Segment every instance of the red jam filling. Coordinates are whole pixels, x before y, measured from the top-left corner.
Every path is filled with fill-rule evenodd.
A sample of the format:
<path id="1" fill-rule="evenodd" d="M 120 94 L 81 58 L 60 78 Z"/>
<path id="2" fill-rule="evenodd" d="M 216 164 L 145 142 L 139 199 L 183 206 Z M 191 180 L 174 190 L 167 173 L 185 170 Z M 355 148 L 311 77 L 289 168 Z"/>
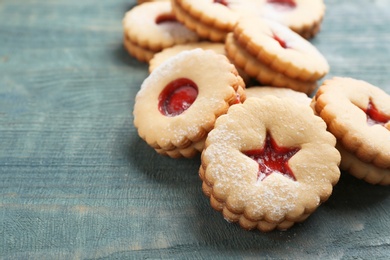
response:
<path id="1" fill-rule="evenodd" d="M 273 35 L 273 39 L 277 41 L 280 45 L 282 48 L 286 49 L 288 48 L 287 43 L 275 34 Z"/>
<path id="2" fill-rule="evenodd" d="M 384 126 L 386 123 L 390 121 L 390 117 L 382 114 L 380 112 L 375 106 L 371 100 L 370 101 L 365 112 L 367 116 L 367 124 L 370 125 L 370 126 L 379 124 Z"/>
<path id="3" fill-rule="evenodd" d="M 181 114 L 191 106 L 196 99 L 198 94 L 198 89 L 196 84 L 192 80 L 185 78 L 179 78 L 169 83 L 163 90 L 160 94 L 159 97 L 158 109 L 163 115 L 173 117 Z"/>
<path id="4" fill-rule="evenodd" d="M 295 181 L 297 181 L 293 173 L 288 164 L 288 160 L 300 150 L 299 148 L 295 148 L 279 147 L 276 143 L 272 138 L 268 132 L 267 134 L 264 147 L 262 149 L 250 150 L 243 153 L 257 162 L 259 166 L 258 174 L 258 178 L 261 182 L 268 176 L 276 172 L 281 174 Z"/>
<path id="5" fill-rule="evenodd" d="M 267 0 L 268 3 L 280 6 L 281 7 L 287 9 L 291 9 L 295 8 L 297 4 L 296 4 L 295 0 Z"/>
<path id="6" fill-rule="evenodd" d="M 228 1 L 226 0 L 214 0 L 214 3 L 223 4 L 221 5 L 228 6 Z"/>
<path id="7" fill-rule="evenodd" d="M 160 15 L 156 17 L 155 22 L 157 24 L 159 24 L 167 22 L 177 22 L 176 17 L 175 18 L 174 14 L 170 13 L 163 13 L 165 14 L 160 14 Z"/>

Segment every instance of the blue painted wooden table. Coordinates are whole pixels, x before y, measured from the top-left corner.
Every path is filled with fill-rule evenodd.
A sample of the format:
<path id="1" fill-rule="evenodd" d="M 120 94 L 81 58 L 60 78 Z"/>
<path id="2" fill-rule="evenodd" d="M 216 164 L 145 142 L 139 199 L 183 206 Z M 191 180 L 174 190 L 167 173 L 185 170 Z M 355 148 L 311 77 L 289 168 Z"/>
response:
<path id="1" fill-rule="evenodd" d="M 0 0 L 0 257 L 6 259 L 183 258 L 301 258 L 347 259 L 356 258 L 371 259 L 388 258 L 390 254 L 389 188 L 369 185 L 344 173 L 330 198 L 306 221 L 285 232 L 261 233 L 257 231 L 246 231 L 223 220 L 222 216 L 211 208 L 207 198 L 201 193 L 201 182 L 198 176 L 199 158 L 174 160 L 157 154 L 139 138 L 132 124 L 132 109 L 136 92 L 148 74 L 146 66 L 128 55 L 122 47 L 122 16 L 136 1 L 50 0 Z M 348 1 L 326 0 L 327 10 L 321 33 L 311 42 L 327 57 L 332 69 L 326 77 L 349 76 L 368 81 L 390 93 L 390 7 L 387 0 L 364 0 Z"/>

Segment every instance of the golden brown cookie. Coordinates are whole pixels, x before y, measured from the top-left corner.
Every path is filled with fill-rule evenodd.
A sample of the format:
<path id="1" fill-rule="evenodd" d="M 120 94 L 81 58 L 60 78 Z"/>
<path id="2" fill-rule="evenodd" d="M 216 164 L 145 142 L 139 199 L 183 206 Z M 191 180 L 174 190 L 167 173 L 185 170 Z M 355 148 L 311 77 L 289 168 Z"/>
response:
<path id="1" fill-rule="evenodd" d="M 390 96 L 379 88 L 363 81 L 350 78 L 343 78 L 337 77 L 330 80 L 326 80 L 319 89 L 313 100 L 312 106 L 317 114 L 322 117 L 327 124 L 329 131 L 333 133 L 338 140 L 339 146 L 362 162 L 360 165 L 370 165 L 369 173 L 378 168 L 383 169 L 382 174 L 389 174 L 390 164 Z M 350 173 L 359 177 L 363 175 L 354 170 L 359 167 L 353 166 L 348 166 Z M 341 165 L 352 165 L 349 158 L 347 162 Z M 371 178 L 371 175 L 366 175 L 365 179 Z M 382 176 L 384 180 L 388 180 L 388 177 Z M 368 172 L 368 169 L 362 169 L 362 171 Z M 386 185 L 390 184 L 385 182 Z"/>
<path id="2" fill-rule="evenodd" d="M 310 38 L 314 36 L 319 32 L 326 8 L 323 0 L 258 0 L 262 3 L 261 14 L 262 16 L 280 23 L 288 27 L 305 38 Z"/>
<path id="3" fill-rule="evenodd" d="M 301 104 L 289 98 L 279 98 L 272 96 L 267 96 L 262 98 L 249 98 L 243 103 L 231 107 L 226 115 L 220 116 L 217 120 L 214 128 L 208 135 L 201 158 L 202 163 L 199 172 L 200 177 L 203 181 L 202 187 L 205 194 L 210 198 L 211 206 L 215 209 L 222 212 L 224 218 L 230 222 L 238 222 L 244 229 L 251 229 L 256 228 L 262 231 L 269 231 L 276 228 L 283 230 L 291 227 L 294 223 L 303 221 L 322 203 L 331 195 L 333 187 L 338 181 L 340 173 L 338 166 L 340 161 L 340 154 L 335 148 L 336 140 L 334 136 L 326 131 L 326 125 L 321 118 L 315 115 L 309 106 Z"/>
<path id="4" fill-rule="evenodd" d="M 312 100 L 311 98 L 310 98 L 305 94 L 301 92 L 295 91 L 291 89 L 287 88 L 281 88 L 265 86 L 253 86 L 249 88 L 246 88 L 245 90 L 247 98 L 251 97 L 255 97 L 260 98 L 268 95 L 272 95 L 281 98 L 291 98 L 296 101 L 302 104 L 310 105 Z"/>
<path id="5" fill-rule="evenodd" d="M 233 33 L 229 33 L 226 38 L 225 47 L 227 56 L 236 67 L 244 71 L 248 75 L 258 80 L 261 84 L 284 88 L 288 88 L 305 93 L 309 95 L 316 89 L 317 85 L 317 81 L 303 81 L 287 77 L 285 74 L 275 71 L 259 61 L 258 59 L 249 53 L 246 49 L 242 47 L 234 37 Z"/>
<path id="6" fill-rule="evenodd" d="M 137 93 L 133 112 L 134 118 L 134 124 L 138 131 L 139 136 L 143 139 L 159 153 L 173 157 L 191 157 L 201 151 L 208 133 L 214 126 L 215 119 L 225 113 L 229 107 L 245 100 L 244 84 L 236 69 L 228 60 L 226 56 L 218 54 L 210 50 L 195 49 L 190 51 L 184 51 L 172 57 L 156 68 L 143 83 L 139 92 Z"/>
<path id="7" fill-rule="evenodd" d="M 176 18 L 172 12 L 170 2 L 164 1 L 158 2 L 150 2 L 135 6 L 131 10 L 127 12 L 123 20 L 124 36 L 124 45 L 131 55 L 144 62 L 148 62 L 155 53 L 159 52 L 165 48 L 170 47 L 176 44 L 181 44 L 189 42 L 195 42 L 199 40 L 197 34 L 188 29 L 182 24 L 176 20 Z"/>

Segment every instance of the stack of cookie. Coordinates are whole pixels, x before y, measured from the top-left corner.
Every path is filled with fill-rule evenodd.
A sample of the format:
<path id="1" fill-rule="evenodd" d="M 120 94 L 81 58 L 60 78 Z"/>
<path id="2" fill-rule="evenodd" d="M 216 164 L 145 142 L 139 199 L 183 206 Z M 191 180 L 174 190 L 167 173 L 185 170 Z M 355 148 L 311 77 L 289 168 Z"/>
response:
<path id="1" fill-rule="evenodd" d="M 136 96 L 133 113 L 135 126 L 140 137 L 158 153 L 175 158 L 182 157 L 191 158 L 201 153 L 200 177 L 204 194 L 209 197 L 211 206 L 222 213 L 226 220 L 239 223 L 245 229 L 257 229 L 264 231 L 289 229 L 295 223 L 304 221 L 329 197 L 340 176 L 340 168 L 372 184 L 390 185 L 390 96 L 379 89 L 365 82 L 343 78 L 328 80 L 320 87 L 313 99 L 307 97 L 316 89 L 318 81 L 328 73 L 329 66 L 325 58 L 307 39 L 318 33 L 325 8 L 322 0 L 256 0 L 240 1 L 218 0 L 171 0 L 139 5 L 128 12 L 124 20 L 125 37 L 124 42 L 128 51 L 139 60 L 149 62 L 149 75 L 144 81 Z M 251 78 L 257 79 L 256 84 L 266 85 L 247 88 Z M 140 26 L 138 21 L 144 19 L 149 19 L 148 27 Z"/>
<path id="2" fill-rule="evenodd" d="M 220 53 L 220 44 L 224 44 L 228 58 L 237 68 L 247 84 L 255 79 L 257 84 L 288 88 L 308 94 L 312 93 L 317 86 L 316 82 L 328 72 L 329 67 L 325 59 L 312 44 L 302 37 L 313 37 L 319 30 L 325 8 L 322 0 L 309 1 L 255 0 L 245 1 L 173 0 L 169 1 L 156 1 L 139 5 L 135 7 L 127 13 L 123 21 L 124 29 L 124 44 L 129 53 L 141 61 L 150 62 L 156 54 L 166 49 L 180 44 L 182 46 L 169 53 L 175 54 L 180 50 L 194 48 L 215 49 Z M 150 67 L 150 72 L 156 65 L 161 62 L 154 62 Z M 204 41 L 199 45 L 193 45 L 200 40 Z M 273 20 L 262 19 L 267 17 Z"/>

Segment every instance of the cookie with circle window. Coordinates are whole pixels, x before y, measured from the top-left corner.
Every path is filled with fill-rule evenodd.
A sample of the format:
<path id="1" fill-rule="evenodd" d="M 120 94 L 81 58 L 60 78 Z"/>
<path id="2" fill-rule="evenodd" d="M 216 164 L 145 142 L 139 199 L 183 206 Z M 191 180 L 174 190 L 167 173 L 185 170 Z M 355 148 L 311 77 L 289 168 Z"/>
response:
<path id="1" fill-rule="evenodd" d="M 235 68 L 225 56 L 210 50 L 199 49 L 184 51 L 172 57 L 156 68 L 144 81 L 136 97 L 133 112 L 134 124 L 138 131 L 139 136 L 143 139 L 160 154 L 167 155 L 174 158 L 183 157 L 192 157 L 202 151 L 208 132 L 213 129 L 216 118 L 226 113 L 229 107 L 245 101 L 245 84 Z"/>
<path id="2" fill-rule="evenodd" d="M 341 164 L 341 168 L 347 171 L 353 175 L 370 183 L 375 184 L 390 185 L 390 95 L 381 89 L 365 81 L 343 77 L 335 77 L 324 82 L 319 88 L 312 102 L 312 106 L 317 114 L 327 123 L 329 131 L 336 136 L 338 142 L 338 146 L 342 156 Z"/>
<path id="3" fill-rule="evenodd" d="M 276 229 L 283 230 L 290 228 L 294 223 L 304 221 L 323 203 L 327 200 L 332 193 L 333 187 L 339 180 L 340 172 L 339 168 L 340 154 L 335 147 L 336 141 L 335 137 L 327 131 L 325 122 L 319 117 L 314 114 L 312 109 L 306 104 L 301 104 L 290 98 L 280 98 L 270 95 L 260 98 L 248 97 L 244 103 L 232 106 L 225 115 L 220 116 L 217 120 L 214 128 L 209 134 L 205 143 L 205 148 L 202 153 L 199 174 L 203 182 L 202 187 L 204 194 L 209 197 L 211 206 L 216 210 L 222 212 L 224 218 L 230 222 L 237 222 L 245 229 L 258 229 L 265 232 Z"/>
<path id="4" fill-rule="evenodd" d="M 126 13 L 123 19 L 124 39 L 124 46 L 129 53 L 140 61 L 147 62 L 152 58 L 154 54 L 168 47 L 189 42 L 197 42 L 199 39 L 198 35 L 194 32 L 190 30 L 178 21 L 172 11 L 171 5 L 169 1 L 159 1 L 157 2 L 147 2 L 134 7 Z"/>

